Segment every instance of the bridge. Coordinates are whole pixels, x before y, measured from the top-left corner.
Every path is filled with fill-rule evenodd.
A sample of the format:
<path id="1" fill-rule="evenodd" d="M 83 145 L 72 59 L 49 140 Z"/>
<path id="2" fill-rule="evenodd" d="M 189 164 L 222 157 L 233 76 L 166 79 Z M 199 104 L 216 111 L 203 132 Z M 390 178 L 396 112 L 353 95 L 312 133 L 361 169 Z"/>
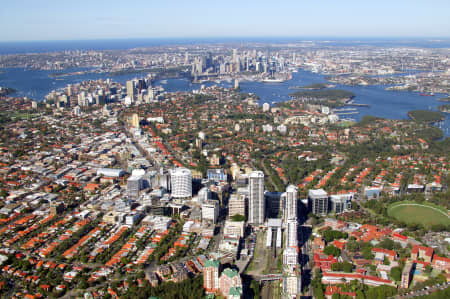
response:
<path id="1" fill-rule="evenodd" d="M 258 276 L 253 276 L 253 278 L 257 281 L 271 281 L 278 280 L 282 279 L 283 275 L 281 274 L 268 274 L 264 275 Z"/>

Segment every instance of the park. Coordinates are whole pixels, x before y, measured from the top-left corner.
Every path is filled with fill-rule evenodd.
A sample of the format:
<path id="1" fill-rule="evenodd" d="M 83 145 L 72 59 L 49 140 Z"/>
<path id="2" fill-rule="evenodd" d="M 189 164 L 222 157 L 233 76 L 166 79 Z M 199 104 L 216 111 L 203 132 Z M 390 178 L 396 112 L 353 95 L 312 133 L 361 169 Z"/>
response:
<path id="1" fill-rule="evenodd" d="M 400 221 L 404 222 L 408 224 L 421 224 L 425 226 L 439 225 L 439 224 L 447 226 L 450 225 L 450 218 L 448 214 L 444 209 L 427 204 L 420 204 L 412 202 L 403 202 L 399 203 L 392 204 L 388 209 L 388 215 Z"/>

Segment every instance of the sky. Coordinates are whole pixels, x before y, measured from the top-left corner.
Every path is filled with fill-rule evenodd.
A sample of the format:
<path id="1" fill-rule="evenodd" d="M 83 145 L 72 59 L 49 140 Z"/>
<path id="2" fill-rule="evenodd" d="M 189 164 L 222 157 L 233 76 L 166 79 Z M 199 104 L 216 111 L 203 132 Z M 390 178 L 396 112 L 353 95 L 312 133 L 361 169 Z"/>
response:
<path id="1" fill-rule="evenodd" d="M 114 0 L 38 0 L 4 0 L 0 4 L 0 41 L 59 40 L 134 38 L 256 37 L 370 37 L 437 37 L 450 38 L 450 0 L 285 0 L 149 0 L 145 1 L 137 0 L 120 1 Z"/>

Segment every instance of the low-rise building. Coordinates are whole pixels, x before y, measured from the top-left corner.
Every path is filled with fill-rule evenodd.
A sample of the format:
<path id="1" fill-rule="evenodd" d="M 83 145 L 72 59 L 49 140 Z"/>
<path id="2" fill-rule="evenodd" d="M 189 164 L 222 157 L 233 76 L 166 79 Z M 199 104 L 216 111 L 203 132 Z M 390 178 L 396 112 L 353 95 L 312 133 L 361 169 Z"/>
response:
<path id="1" fill-rule="evenodd" d="M 226 222 L 225 220 L 224 231 L 224 235 L 227 236 L 235 236 L 239 238 L 241 238 L 244 236 L 245 222 L 243 221 L 233 221 L 227 220 Z"/>

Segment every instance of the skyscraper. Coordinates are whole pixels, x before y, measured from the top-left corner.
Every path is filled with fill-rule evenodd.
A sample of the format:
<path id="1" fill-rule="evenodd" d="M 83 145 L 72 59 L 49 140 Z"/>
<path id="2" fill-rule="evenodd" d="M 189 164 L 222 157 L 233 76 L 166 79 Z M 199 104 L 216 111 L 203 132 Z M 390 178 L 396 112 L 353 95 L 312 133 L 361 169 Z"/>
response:
<path id="1" fill-rule="evenodd" d="M 133 80 L 130 80 L 126 82 L 127 93 L 127 97 L 128 95 L 133 101 L 135 96 L 135 91 L 134 82 Z"/>
<path id="2" fill-rule="evenodd" d="M 132 116 L 131 121 L 131 125 L 136 128 L 139 128 L 139 124 L 140 120 L 138 114 L 134 113 Z"/>
<path id="3" fill-rule="evenodd" d="M 297 228 L 298 224 L 296 219 L 290 219 L 287 223 L 287 231 L 286 236 L 287 234 L 286 243 L 286 247 L 297 247 L 298 245 L 298 237 Z"/>
<path id="4" fill-rule="evenodd" d="M 297 187 L 293 185 L 289 185 L 286 190 L 285 205 L 285 221 L 286 221 L 290 219 L 297 219 L 298 215 L 297 214 L 297 195 L 298 189 Z"/>
<path id="5" fill-rule="evenodd" d="M 233 49 L 233 54 L 232 59 L 234 63 L 235 61 L 235 64 L 238 60 L 238 58 L 237 49 Z"/>
<path id="6" fill-rule="evenodd" d="M 249 177 L 249 223 L 254 225 L 258 225 L 263 224 L 265 215 L 264 187 L 264 173 L 261 171 L 253 171 Z"/>
<path id="7" fill-rule="evenodd" d="M 172 196 L 175 198 L 187 198 L 192 197 L 192 175 L 190 170 L 185 168 L 178 168 L 171 171 L 171 184 Z"/>

